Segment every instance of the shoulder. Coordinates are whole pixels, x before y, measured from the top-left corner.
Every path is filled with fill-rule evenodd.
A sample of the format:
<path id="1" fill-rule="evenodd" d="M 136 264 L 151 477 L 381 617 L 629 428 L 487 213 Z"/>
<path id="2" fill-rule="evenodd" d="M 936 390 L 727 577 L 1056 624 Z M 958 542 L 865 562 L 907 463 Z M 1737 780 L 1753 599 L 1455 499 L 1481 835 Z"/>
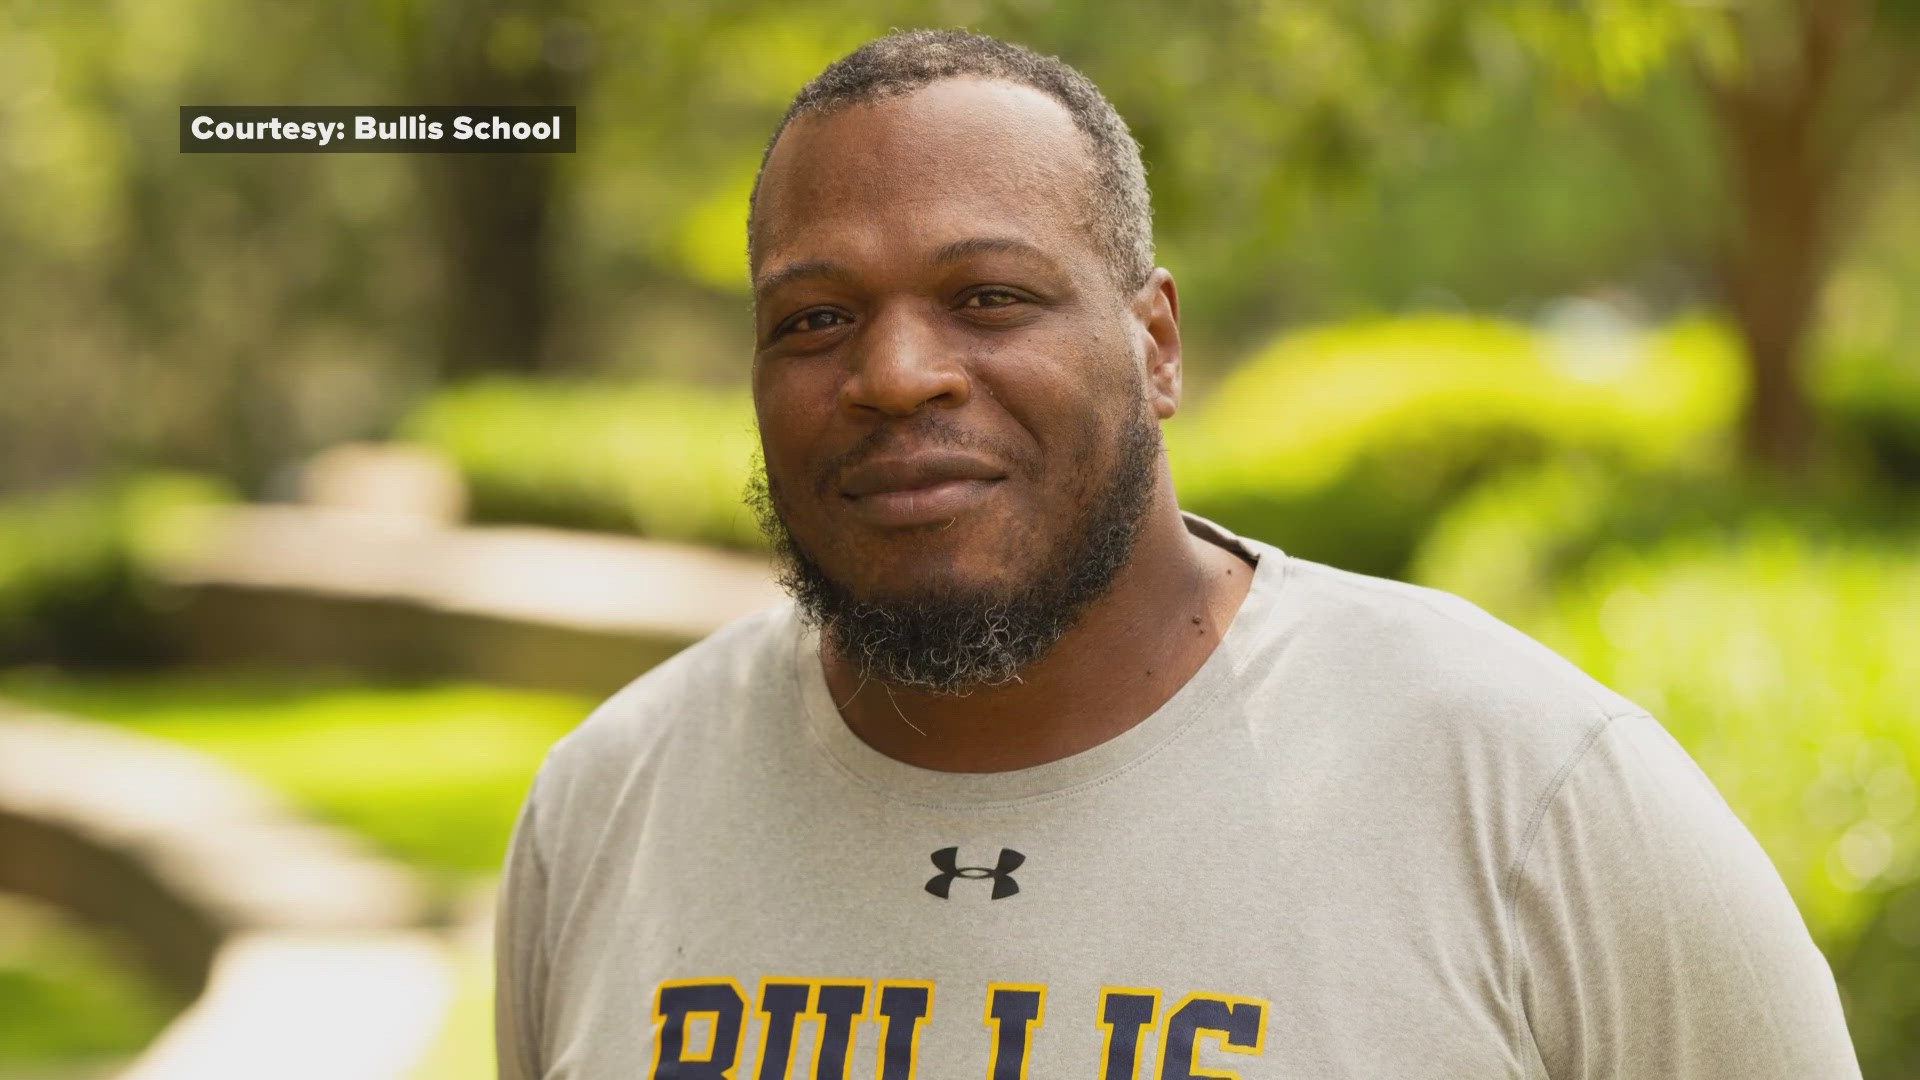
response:
<path id="1" fill-rule="evenodd" d="M 1518 709 L 1534 723 L 1569 723 L 1582 732 L 1607 718 L 1640 713 L 1644 710 L 1537 640 L 1461 596 L 1442 590 L 1345 570 L 1287 555 L 1285 573 L 1272 616 L 1293 626 L 1297 644 L 1312 651 L 1320 662 L 1344 673 L 1363 675 L 1362 683 L 1389 687 L 1415 711 L 1444 714 L 1475 711 L 1498 716 Z"/>
<path id="2" fill-rule="evenodd" d="M 1352 784 L 1354 800 L 1372 806 L 1382 789 L 1427 793 L 1406 805 L 1407 812 L 1431 812 L 1432 801 L 1502 826 L 1508 856 L 1517 854 L 1536 815 L 1574 764 L 1613 720 L 1645 711 L 1536 640 L 1459 595 L 1337 568 L 1265 548 L 1261 558 L 1282 558 L 1279 573 L 1234 659 L 1240 670 L 1233 684 L 1245 698 L 1238 709 L 1258 750 L 1277 766 L 1288 762 Z"/>
<path id="3" fill-rule="evenodd" d="M 1768 855 L 1680 746 L 1652 718 L 1640 713 L 1609 723 L 1558 785 L 1509 884 L 1510 930 L 1517 961 L 1510 973 L 1534 1042 L 1553 1075 L 1574 1075 L 1583 1061 L 1594 1075 L 1630 1076 L 1858 1077 L 1832 973 Z"/>

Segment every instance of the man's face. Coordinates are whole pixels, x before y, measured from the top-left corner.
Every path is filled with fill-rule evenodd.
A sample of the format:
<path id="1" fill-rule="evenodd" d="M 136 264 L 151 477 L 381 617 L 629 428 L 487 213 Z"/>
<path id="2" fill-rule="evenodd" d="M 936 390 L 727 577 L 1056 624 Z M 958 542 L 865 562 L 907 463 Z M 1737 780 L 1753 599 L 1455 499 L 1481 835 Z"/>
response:
<path id="1" fill-rule="evenodd" d="M 1088 152 L 1066 109 L 1039 91 L 1003 82 L 947 79 L 906 95 L 796 120 L 783 134 L 764 171 L 755 218 L 756 352 L 754 388 L 771 508 L 794 553 L 844 601 L 904 611 L 929 604 L 983 609 L 1058 584 L 1076 560 L 1124 558 L 1151 490 L 1159 442 L 1141 371 L 1147 337 L 1131 313 L 1135 298 L 1115 283 L 1088 227 Z"/>

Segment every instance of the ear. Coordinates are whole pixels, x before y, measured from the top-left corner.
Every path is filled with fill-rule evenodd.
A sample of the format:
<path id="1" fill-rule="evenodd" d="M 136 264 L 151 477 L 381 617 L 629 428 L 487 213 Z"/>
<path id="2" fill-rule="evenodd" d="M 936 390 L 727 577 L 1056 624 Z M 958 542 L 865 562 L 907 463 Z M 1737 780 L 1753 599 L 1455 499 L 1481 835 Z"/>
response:
<path id="1" fill-rule="evenodd" d="M 1163 420 L 1173 416 L 1180 404 L 1182 388 L 1182 349 L 1178 318 L 1178 298 L 1176 286 L 1170 271 L 1156 267 L 1133 299 L 1132 312 L 1142 347 L 1149 400 L 1156 416 Z"/>

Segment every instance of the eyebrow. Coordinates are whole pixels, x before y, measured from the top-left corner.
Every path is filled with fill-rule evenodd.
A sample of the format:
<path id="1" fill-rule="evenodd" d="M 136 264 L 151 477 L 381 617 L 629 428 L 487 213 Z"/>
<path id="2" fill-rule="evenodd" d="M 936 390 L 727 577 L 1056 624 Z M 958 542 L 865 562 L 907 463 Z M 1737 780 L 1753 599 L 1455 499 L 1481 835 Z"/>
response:
<path id="1" fill-rule="evenodd" d="M 956 262 L 977 254 L 1006 252 L 1036 256 L 1050 262 L 1051 258 L 1043 249 L 1025 240 L 1007 237 L 977 237 L 955 241 L 944 245 L 935 251 L 932 261 L 937 264 Z"/>
<path id="2" fill-rule="evenodd" d="M 1028 241 L 1011 237 L 984 236 L 963 239 L 944 244 L 933 253 L 931 260 L 935 265 L 959 262 L 975 255 L 1002 252 L 1036 257 L 1053 266 L 1054 260 L 1044 249 Z M 787 266 L 768 274 L 755 285 L 755 295 L 763 296 L 794 280 L 815 277 L 845 280 L 853 275 L 846 267 L 829 260 L 809 260 Z"/>
<path id="3" fill-rule="evenodd" d="M 812 277 L 835 279 L 846 279 L 852 276 L 850 271 L 836 263 L 826 260 L 808 260 L 784 267 L 764 277 L 754 287 L 756 296 L 763 296 L 794 280 Z"/>

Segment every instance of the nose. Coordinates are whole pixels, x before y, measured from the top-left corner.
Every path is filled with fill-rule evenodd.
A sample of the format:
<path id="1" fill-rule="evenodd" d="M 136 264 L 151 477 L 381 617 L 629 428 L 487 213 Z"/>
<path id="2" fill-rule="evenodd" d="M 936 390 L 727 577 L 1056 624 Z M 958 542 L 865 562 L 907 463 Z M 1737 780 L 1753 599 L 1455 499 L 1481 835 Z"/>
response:
<path id="1" fill-rule="evenodd" d="M 970 398 L 971 381 L 960 353 L 943 336 L 935 321 L 939 314 L 917 309 L 916 305 L 898 303 L 876 311 L 850 352 L 852 370 L 839 392 L 842 407 L 854 412 L 876 412 L 899 418 L 911 416 L 928 403 L 956 409 Z"/>

